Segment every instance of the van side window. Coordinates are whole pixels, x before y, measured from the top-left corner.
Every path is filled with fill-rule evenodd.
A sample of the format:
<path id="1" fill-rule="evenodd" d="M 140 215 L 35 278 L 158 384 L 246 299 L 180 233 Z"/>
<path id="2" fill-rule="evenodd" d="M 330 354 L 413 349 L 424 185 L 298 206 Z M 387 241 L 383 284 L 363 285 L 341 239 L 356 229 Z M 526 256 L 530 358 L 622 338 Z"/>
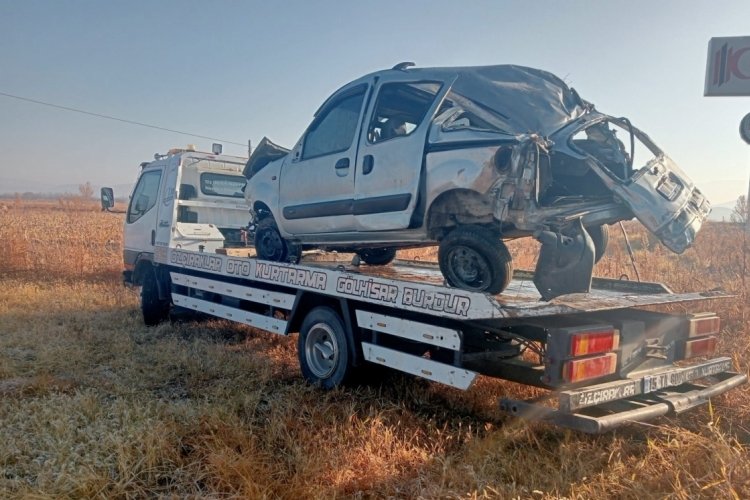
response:
<path id="1" fill-rule="evenodd" d="M 316 118 L 306 136 L 302 154 L 302 160 L 343 151 L 350 149 L 359 121 L 362 104 L 365 94 L 365 88 L 360 92 L 343 98 L 327 110 L 323 115 Z"/>
<path id="2" fill-rule="evenodd" d="M 420 83 L 395 83 L 385 84 L 381 86 L 373 115 L 368 131 L 368 139 L 370 143 L 377 143 L 397 137 L 410 135 L 424 119 L 440 88 L 440 83 L 424 82 Z"/>
<path id="3" fill-rule="evenodd" d="M 148 172 L 144 173 L 141 177 L 130 201 L 127 214 L 127 223 L 134 223 L 155 206 L 157 200 L 162 172 L 158 170 Z"/>

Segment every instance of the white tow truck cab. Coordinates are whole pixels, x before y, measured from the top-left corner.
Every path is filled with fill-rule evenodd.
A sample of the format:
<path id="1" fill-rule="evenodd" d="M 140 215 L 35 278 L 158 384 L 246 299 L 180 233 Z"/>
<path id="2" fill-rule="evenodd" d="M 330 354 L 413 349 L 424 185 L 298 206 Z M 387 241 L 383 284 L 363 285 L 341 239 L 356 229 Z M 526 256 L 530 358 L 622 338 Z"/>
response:
<path id="1" fill-rule="evenodd" d="M 258 260 L 240 235 L 249 209 L 244 204 L 243 158 L 186 150 L 175 150 L 143 164 L 126 213 L 124 244 L 125 283 L 141 286 L 141 307 L 145 324 L 154 325 L 170 317 L 172 310 L 194 311 L 283 335 L 299 332 L 297 351 L 303 377 L 326 390 L 343 384 L 353 372 L 381 365 L 466 391 L 480 374 L 549 390 L 546 400 L 500 400 L 500 409 L 517 416 L 540 419 L 589 433 L 602 433 L 624 424 L 684 412 L 746 382 L 748 375 L 734 372 L 731 357 L 713 357 L 722 323 L 714 313 L 676 314 L 643 309 L 664 304 L 694 304 L 727 296 L 721 292 L 674 293 L 662 284 L 594 278 L 590 293 L 567 294 L 545 302 L 533 285 L 534 273 L 516 271 L 504 294 L 495 295 L 447 286 L 436 264 L 395 260 L 391 265 L 362 265 L 356 258 L 350 262 L 339 255 L 303 254 L 300 264 Z M 112 208 L 112 191 L 102 190 L 102 207 Z"/>
<path id="2" fill-rule="evenodd" d="M 217 249 L 243 245 L 243 228 L 247 223 L 248 209 L 244 196 L 246 180 L 242 173 L 246 158 L 221 154 L 221 148 L 214 144 L 214 152 L 210 153 L 196 151 L 193 145 L 186 148 L 172 148 L 165 154 L 154 154 L 154 161 L 141 163 L 139 176 L 130 196 L 124 228 L 124 246 L 125 282 L 138 285 L 142 284 L 143 274 L 138 264 L 142 261 L 151 262 L 156 248 L 172 248 L 214 253 Z"/>

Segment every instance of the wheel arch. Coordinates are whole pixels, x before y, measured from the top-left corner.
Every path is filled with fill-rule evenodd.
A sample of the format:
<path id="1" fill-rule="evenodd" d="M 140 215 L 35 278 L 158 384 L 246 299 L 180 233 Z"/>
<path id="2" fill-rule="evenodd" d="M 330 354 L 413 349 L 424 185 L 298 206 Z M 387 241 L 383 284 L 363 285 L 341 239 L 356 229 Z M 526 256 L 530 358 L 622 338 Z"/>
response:
<path id="1" fill-rule="evenodd" d="M 456 188 L 444 192 L 435 198 L 428 208 L 427 223 L 427 229 L 429 234 L 436 239 L 440 239 L 447 228 L 451 228 L 458 225 L 479 224 L 488 224 L 494 222 L 492 201 L 489 196 L 476 190 L 464 188 Z"/>

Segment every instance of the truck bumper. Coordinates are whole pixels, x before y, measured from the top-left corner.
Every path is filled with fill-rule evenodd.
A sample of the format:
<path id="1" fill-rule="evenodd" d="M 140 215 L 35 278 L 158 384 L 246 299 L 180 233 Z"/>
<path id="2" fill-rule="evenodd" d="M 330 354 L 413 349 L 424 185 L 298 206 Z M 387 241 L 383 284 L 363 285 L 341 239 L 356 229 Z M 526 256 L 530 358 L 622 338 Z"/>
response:
<path id="1" fill-rule="evenodd" d="M 590 392 L 600 390 L 611 394 L 618 393 L 611 388 L 620 386 L 624 383 L 632 383 L 637 389 L 637 395 L 616 399 L 574 410 L 562 410 L 570 400 L 570 391 L 558 393 L 559 405 L 557 409 L 534 402 L 503 399 L 500 403 L 501 410 L 525 419 L 546 421 L 561 426 L 587 433 L 597 434 L 606 432 L 628 423 L 648 421 L 658 417 L 678 414 L 708 402 L 711 397 L 721 394 L 747 382 L 749 376 L 728 371 L 701 377 L 710 382 L 707 386 L 694 384 L 688 376 L 695 374 L 698 379 L 702 371 L 711 371 L 712 367 L 722 365 L 726 358 L 721 358 L 686 368 L 671 368 L 637 378 L 602 384 L 581 390 Z M 679 385 L 654 387 L 654 380 L 670 380 L 680 381 Z"/>

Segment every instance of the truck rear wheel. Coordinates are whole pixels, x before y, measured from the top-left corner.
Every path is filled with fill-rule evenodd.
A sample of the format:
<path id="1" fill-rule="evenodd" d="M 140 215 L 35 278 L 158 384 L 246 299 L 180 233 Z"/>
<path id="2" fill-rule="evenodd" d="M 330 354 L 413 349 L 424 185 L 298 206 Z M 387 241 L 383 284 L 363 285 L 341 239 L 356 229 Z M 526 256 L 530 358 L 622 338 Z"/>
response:
<path id="1" fill-rule="evenodd" d="M 160 299 L 156 274 L 153 269 L 147 269 L 143 277 L 141 289 L 141 307 L 144 323 L 148 326 L 155 326 L 167 319 L 169 314 L 170 304 L 169 300 Z"/>
<path id="2" fill-rule="evenodd" d="M 326 389 L 332 389 L 339 386 L 345 382 L 352 372 L 352 361 L 350 357 L 344 324 L 339 314 L 329 307 L 316 307 L 307 314 L 301 326 L 298 342 L 298 356 L 302 374 L 308 382 Z"/>
<path id="3" fill-rule="evenodd" d="M 396 248 L 374 248 L 372 249 L 364 249 L 357 252 L 361 259 L 365 264 L 377 266 L 382 265 L 387 265 L 395 259 L 396 253 Z"/>
<path id="4" fill-rule="evenodd" d="M 451 286 L 468 290 L 477 291 L 493 294 L 499 293 L 507 287 L 511 280 L 513 271 L 512 258 L 507 248 L 501 239 L 494 233 L 484 228 L 477 226 L 465 226 L 452 230 L 440 243 L 438 254 L 439 265 L 443 275 Z"/>

